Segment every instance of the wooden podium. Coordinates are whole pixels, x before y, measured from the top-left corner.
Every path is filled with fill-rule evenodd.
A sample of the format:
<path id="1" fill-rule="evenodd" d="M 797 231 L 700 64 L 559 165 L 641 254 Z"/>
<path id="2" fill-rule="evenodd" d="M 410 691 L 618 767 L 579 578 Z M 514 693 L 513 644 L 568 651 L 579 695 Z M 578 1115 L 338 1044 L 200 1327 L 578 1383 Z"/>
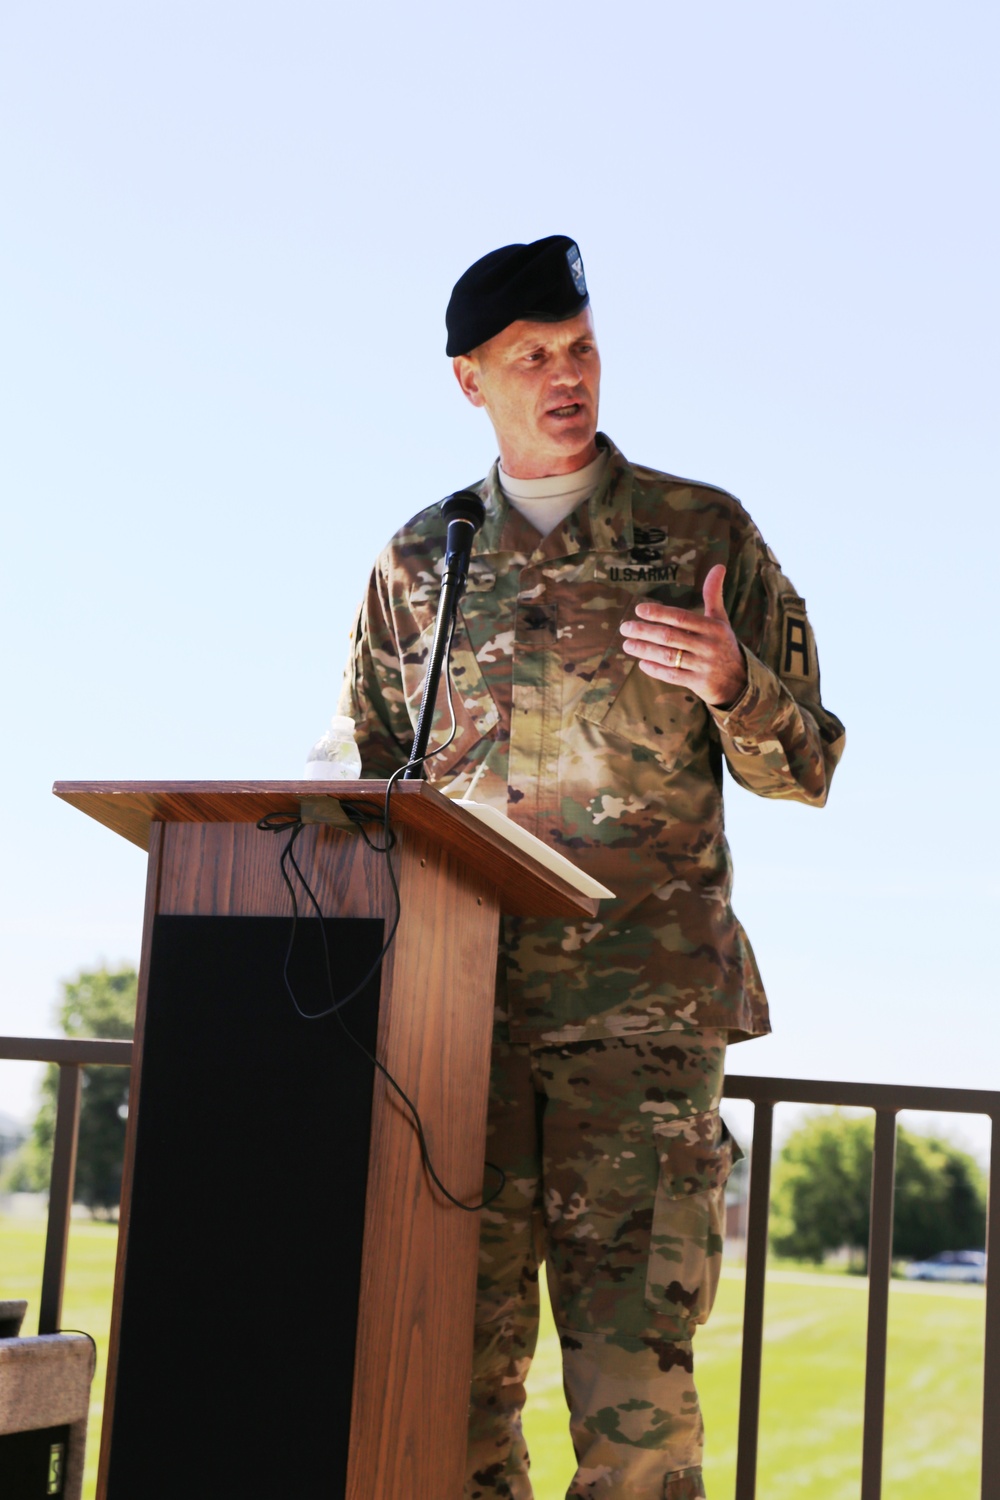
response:
<path id="1" fill-rule="evenodd" d="M 466 1204 L 481 1200 L 498 915 L 593 916 L 598 904 L 420 780 L 396 783 L 390 801 L 400 908 L 399 928 L 376 977 L 340 1015 L 306 1022 L 296 1015 L 281 975 L 291 926 L 291 902 L 278 867 L 285 835 L 259 831 L 265 813 L 288 813 L 306 823 L 294 851 L 323 911 L 337 994 L 358 984 L 388 935 L 396 908 L 385 857 L 369 847 L 340 804 L 382 810 L 384 782 L 56 783 L 56 794 L 150 853 L 98 1496 L 103 1500 L 172 1495 L 349 1500 L 459 1500 L 462 1491 L 479 1216 L 453 1207 L 429 1181 L 408 1111 L 354 1041 L 373 1051 L 418 1108 L 439 1178 Z M 303 1008 L 319 1012 L 329 1003 L 319 924 L 300 892 L 301 921 L 288 973 Z"/>

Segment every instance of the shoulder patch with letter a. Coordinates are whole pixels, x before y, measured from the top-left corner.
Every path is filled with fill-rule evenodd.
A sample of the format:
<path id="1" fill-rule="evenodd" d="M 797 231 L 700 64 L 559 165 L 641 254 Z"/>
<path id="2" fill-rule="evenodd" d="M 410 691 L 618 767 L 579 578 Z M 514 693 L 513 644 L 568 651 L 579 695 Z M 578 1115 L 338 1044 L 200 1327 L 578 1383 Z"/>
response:
<path id="1" fill-rule="evenodd" d="M 782 624 L 781 673 L 782 677 L 811 678 L 812 672 L 810 634 L 806 619 L 804 601 L 796 596 L 786 596 L 782 601 Z"/>

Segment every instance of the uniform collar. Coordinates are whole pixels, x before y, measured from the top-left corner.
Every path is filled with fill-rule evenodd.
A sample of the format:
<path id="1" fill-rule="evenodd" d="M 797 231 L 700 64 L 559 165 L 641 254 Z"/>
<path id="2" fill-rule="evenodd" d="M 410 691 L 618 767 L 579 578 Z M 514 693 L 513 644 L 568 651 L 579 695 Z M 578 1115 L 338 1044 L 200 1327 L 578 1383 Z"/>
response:
<path id="1" fill-rule="evenodd" d="M 474 542 L 472 556 L 484 556 L 500 553 L 519 553 L 540 562 L 583 552 L 621 552 L 633 546 L 632 495 L 634 472 L 622 454 L 605 434 L 597 433 L 597 446 L 608 451 L 609 459 L 599 486 L 586 504 L 578 507 L 544 540 L 519 512 L 511 508 L 499 485 L 499 460 L 495 463 L 478 490 L 486 509 L 486 518 Z"/>

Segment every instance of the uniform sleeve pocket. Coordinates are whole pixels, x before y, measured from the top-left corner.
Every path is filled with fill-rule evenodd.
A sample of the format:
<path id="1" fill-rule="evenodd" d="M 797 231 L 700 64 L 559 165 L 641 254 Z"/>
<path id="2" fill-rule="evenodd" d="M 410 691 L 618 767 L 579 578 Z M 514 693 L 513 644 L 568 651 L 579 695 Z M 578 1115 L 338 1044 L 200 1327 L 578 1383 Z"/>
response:
<path id="1" fill-rule="evenodd" d="M 743 1155 L 716 1108 L 694 1116 L 658 1122 L 654 1127 L 654 1140 L 659 1160 L 659 1178 L 655 1197 L 645 1295 L 646 1305 L 671 1323 L 673 1337 L 690 1338 L 694 1326 L 707 1320 L 715 1298 L 721 1266 L 725 1221 L 724 1188 L 734 1162 Z"/>

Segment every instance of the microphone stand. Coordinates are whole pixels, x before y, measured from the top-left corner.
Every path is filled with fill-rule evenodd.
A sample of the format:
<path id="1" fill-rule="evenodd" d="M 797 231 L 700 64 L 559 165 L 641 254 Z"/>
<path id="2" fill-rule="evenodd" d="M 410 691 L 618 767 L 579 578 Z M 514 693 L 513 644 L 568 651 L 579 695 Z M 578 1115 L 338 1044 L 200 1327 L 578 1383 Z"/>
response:
<path id="1" fill-rule="evenodd" d="M 484 506 L 479 497 L 470 491 L 459 491 L 443 502 L 441 508 L 448 525 L 445 561 L 434 631 L 413 746 L 403 779 L 415 779 L 423 775 L 422 764 L 426 754 L 444 659 L 456 618 L 458 605 L 466 583 L 473 538 L 484 518 Z"/>

